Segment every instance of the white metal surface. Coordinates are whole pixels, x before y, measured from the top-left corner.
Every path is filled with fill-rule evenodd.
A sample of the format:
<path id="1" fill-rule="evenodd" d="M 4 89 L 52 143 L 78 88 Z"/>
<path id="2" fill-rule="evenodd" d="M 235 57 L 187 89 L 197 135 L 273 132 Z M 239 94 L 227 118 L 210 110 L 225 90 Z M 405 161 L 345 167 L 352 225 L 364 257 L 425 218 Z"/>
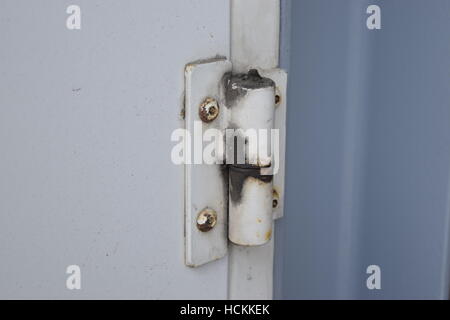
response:
<path id="1" fill-rule="evenodd" d="M 261 246 L 247 247 L 231 244 L 229 248 L 229 290 L 228 295 L 229 299 L 245 300 L 250 299 L 272 299 L 273 283 L 273 266 L 274 240 L 272 235 L 272 240 Z"/>
<path id="2" fill-rule="evenodd" d="M 186 163 L 191 160 L 192 164 L 185 165 L 185 222 L 186 264 L 195 267 L 222 258 L 227 252 L 228 243 L 227 238 L 227 182 L 220 165 L 204 163 L 203 159 L 196 159 L 194 154 L 199 146 L 203 149 L 210 143 L 196 138 L 210 128 L 222 129 L 221 122 L 224 121 L 223 103 L 220 88 L 222 78 L 225 73 L 231 71 L 231 63 L 223 59 L 211 59 L 213 60 L 196 62 L 187 65 L 185 71 L 185 113 L 186 129 L 191 135 L 190 139 L 185 139 L 186 145 L 185 150 L 192 149 L 189 155 L 191 159 L 185 159 Z M 215 99 L 219 104 L 219 114 L 216 119 L 208 123 L 202 122 L 199 115 L 199 107 L 206 98 Z M 197 216 L 204 208 L 211 208 L 217 212 L 217 223 L 209 232 L 201 232 L 197 227 Z M 203 157 L 203 151 L 199 154 Z M 196 163 L 199 160 L 203 163 Z M 194 144 L 194 148 L 190 147 Z"/>
<path id="3" fill-rule="evenodd" d="M 279 40 L 280 6 L 279 0 L 232 0 L 231 5 L 231 59 L 234 71 L 247 72 L 250 66 L 268 70 L 277 67 L 278 63 Z M 272 240 L 265 245 L 256 247 L 244 247 L 231 244 L 229 248 L 229 299 L 271 299 L 273 295 L 273 236 Z"/>
<path id="4" fill-rule="evenodd" d="M 225 85 L 227 94 L 226 104 L 230 114 L 230 123 L 234 129 L 239 129 L 236 133 L 238 139 L 245 148 L 245 150 L 234 149 L 234 144 L 227 141 L 227 147 L 231 144 L 227 157 L 234 158 L 234 153 L 237 152 L 237 164 L 248 164 L 263 167 L 270 167 L 272 162 L 271 131 L 274 127 L 275 91 L 275 84 L 270 78 L 262 78 L 256 70 L 248 73 L 235 75 L 230 78 Z"/>
<path id="5" fill-rule="evenodd" d="M 275 105 L 274 128 L 278 130 L 279 137 L 278 152 L 274 151 L 279 156 L 274 159 L 274 164 L 277 168 L 277 172 L 273 175 L 273 181 L 274 197 L 276 197 L 277 203 L 273 210 L 273 218 L 278 219 L 282 217 L 284 212 L 285 179 L 285 167 L 286 145 L 286 127 L 287 95 L 287 74 L 285 70 L 277 68 L 266 70 L 258 70 L 262 77 L 263 76 L 269 78 L 275 82 L 276 90 L 276 95 L 278 95 L 279 102 Z"/>
<path id="6" fill-rule="evenodd" d="M 229 240 L 236 244 L 244 246 L 255 246 L 264 244 L 270 241 L 272 235 L 273 219 L 272 199 L 273 195 L 272 176 L 261 176 L 260 172 L 261 168 L 243 168 L 231 166 L 229 170 L 230 185 L 229 208 L 229 225 L 228 232 Z"/>
<path id="7" fill-rule="evenodd" d="M 279 51 L 279 30 L 280 4 L 279 0 L 231 0 L 231 54 L 234 72 L 246 72 L 251 68 L 270 69 L 276 67 L 278 63 Z"/>
<path id="8" fill-rule="evenodd" d="M 229 208 L 229 224 L 228 233 L 230 241 L 236 244 L 247 246 L 261 245 L 271 240 L 273 221 L 272 197 L 273 199 L 272 175 L 262 175 L 261 168 L 271 166 L 272 162 L 271 134 L 274 124 L 275 94 L 275 84 L 271 79 L 261 77 L 255 69 L 248 73 L 234 75 L 226 83 L 227 100 L 226 102 L 231 114 L 230 121 L 234 128 L 240 128 L 238 139 L 245 148 L 241 151 L 238 147 L 233 151 L 237 153 L 245 153 L 244 157 L 236 156 L 237 162 L 242 157 L 243 162 L 230 165 L 229 170 L 230 185 Z"/>

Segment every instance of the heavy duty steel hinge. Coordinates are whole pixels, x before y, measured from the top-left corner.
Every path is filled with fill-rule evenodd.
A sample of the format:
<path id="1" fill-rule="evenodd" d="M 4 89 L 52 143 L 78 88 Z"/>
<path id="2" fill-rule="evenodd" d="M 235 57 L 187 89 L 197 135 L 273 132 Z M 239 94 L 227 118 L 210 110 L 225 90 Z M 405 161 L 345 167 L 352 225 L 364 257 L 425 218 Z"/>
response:
<path id="1" fill-rule="evenodd" d="M 221 258 L 227 254 L 228 240 L 238 245 L 247 246 L 263 245 L 272 237 L 273 220 L 283 216 L 286 101 L 287 73 L 279 68 L 268 70 L 251 69 L 244 73 L 232 73 L 232 63 L 224 58 L 217 58 L 187 64 L 185 71 L 185 118 L 186 130 L 184 154 L 185 160 L 185 265 L 195 267 Z"/>

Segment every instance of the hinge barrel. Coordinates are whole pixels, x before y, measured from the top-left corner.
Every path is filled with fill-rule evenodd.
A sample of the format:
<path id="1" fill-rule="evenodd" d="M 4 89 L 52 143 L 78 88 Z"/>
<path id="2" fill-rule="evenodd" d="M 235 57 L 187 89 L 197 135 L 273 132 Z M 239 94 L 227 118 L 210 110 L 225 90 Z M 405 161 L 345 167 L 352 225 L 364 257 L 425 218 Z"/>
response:
<path id="1" fill-rule="evenodd" d="M 274 127 L 275 99 L 275 84 L 271 79 L 261 77 L 256 70 L 251 70 L 246 74 L 240 74 L 229 76 L 225 81 L 225 95 L 226 105 L 230 112 L 230 123 L 236 136 L 236 144 L 227 137 L 227 164 L 230 156 L 233 160 L 229 168 L 229 199 L 228 234 L 229 240 L 238 245 L 251 246 L 261 245 L 271 240 L 273 221 L 273 190 L 272 175 L 264 175 L 265 171 L 261 171 L 270 167 L 273 161 L 272 149 L 272 131 Z"/>
<path id="2" fill-rule="evenodd" d="M 229 227 L 228 232 L 229 240 L 236 244 L 246 246 L 252 246 L 261 245 L 269 241 L 272 235 L 273 221 L 272 196 L 273 192 L 272 175 L 261 175 L 259 167 L 248 168 L 250 167 L 230 166 L 229 173 L 230 184 L 229 201 Z"/>

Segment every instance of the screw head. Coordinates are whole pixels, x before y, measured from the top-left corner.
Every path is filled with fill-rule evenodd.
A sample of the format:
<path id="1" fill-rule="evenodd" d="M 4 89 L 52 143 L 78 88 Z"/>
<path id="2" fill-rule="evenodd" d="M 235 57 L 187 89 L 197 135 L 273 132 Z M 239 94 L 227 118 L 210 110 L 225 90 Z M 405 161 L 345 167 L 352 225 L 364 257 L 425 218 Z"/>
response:
<path id="1" fill-rule="evenodd" d="M 273 189 L 273 195 L 272 206 L 274 209 L 278 207 L 279 201 L 279 195 L 276 189 Z"/>
<path id="2" fill-rule="evenodd" d="M 216 119 L 219 114 L 219 105 L 217 101 L 215 99 L 211 98 L 206 98 L 202 103 L 200 106 L 199 111 L 199 115 L 202 121 L 205 122 L 211 122 Z"/>
<path id="3" fill-rule="evenodd" d="M 208 208 L 206 208 L 199 213 L 197 217 L 197 228 L 202 232 L 207 232 L 214 228 L 217 222 L 217 214 L 215 210 Z"/>
<path id="4" fill-rule="evenodd" d="M 275 95 L 275 106 L 279 106 L 281 102 L 281 93 L 279 88 L 277 87 L 276 86 Z"/>

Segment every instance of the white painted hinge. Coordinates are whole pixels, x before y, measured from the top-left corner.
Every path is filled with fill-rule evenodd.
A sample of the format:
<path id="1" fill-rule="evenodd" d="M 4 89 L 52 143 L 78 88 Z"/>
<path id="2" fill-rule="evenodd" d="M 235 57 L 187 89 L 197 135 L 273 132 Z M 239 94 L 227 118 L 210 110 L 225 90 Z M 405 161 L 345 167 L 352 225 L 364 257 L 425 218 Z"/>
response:
<path id="1" fill-rule="evenodd" d="M 255 68 L 242 72 L 235 72 L 231 62 L 223 58 L 188 63 L 185 72 L 185 82 L 186 88 L 185 109 L 186 132 L 184 153 L 185 159 L 185 217 L 186 265 L 196 267 L 227 255 L 228 240 L 235 244 L 245 246 L 256 246 L 263 245 L 271 239 L 274 219 L 280 218 L 283 213 L 284 197 L 286 96 L 287 78 L 286 72 L 277 68 L 266 70 Z"/>

